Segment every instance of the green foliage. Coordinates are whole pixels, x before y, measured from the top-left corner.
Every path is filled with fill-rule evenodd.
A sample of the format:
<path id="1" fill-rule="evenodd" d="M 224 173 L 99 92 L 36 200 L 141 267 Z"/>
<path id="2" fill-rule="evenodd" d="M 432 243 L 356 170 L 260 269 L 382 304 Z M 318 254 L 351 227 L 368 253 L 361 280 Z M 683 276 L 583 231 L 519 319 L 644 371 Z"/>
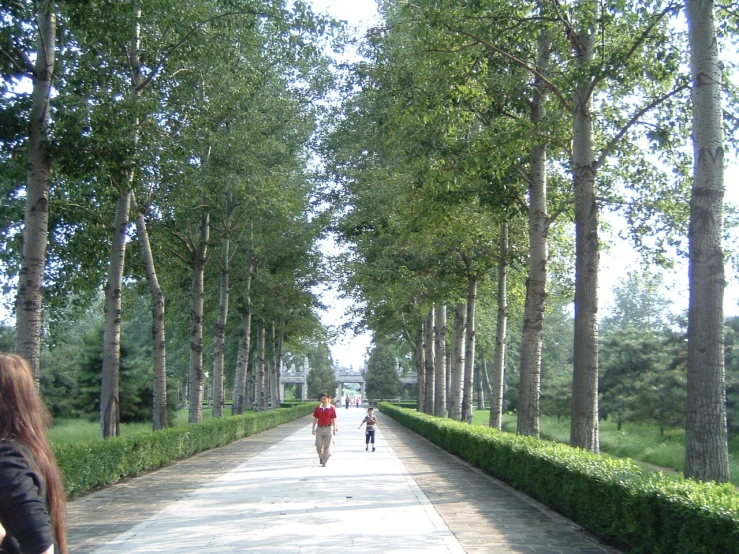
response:
<path id="1" fill-rule="evenodd" d="M 437 418 L 381 403 L 381 411 L 448 451 L 549 506 L 608 542 L 624 546 L 629 552 L 666 554 L 675 552 L 708 553 L 735 553 L 736 537 L 739 533 L 739 497 L 732 486 L 709 483 L 699 483 L 654 472 L 641 468 L 629 460 L 607 458 L 562 444 L 511 434 Z"/>
<path id="2" fill-rule="evenodd" d="M 15 328 L 4 324 L 0 324 L 0 352 L 12 352 L 14 348 L 15 342 Z"/>
<path id="3" fill-rule="evenodd" d="M 62 472 L 67 494 L 72 496 L 113 483 L 125 477 L 134 476 L 204 450 L 215 448 L 312 413 L 315 404 L 306 403 L 292 408 L 282 408 L 272 411 L 213 419 L 199 424 L 168 428 L 160 431 L 135 434 L 125 437 L 115 437 L 100 441 L 54 444 L 53 448 L 57 462 Z"/>
<path id="4" fill-rule="evenodd" d="M 398 362 L 397 358 L 389 347 L 382 342 L 376 342 L 371 352 L 364 377 L 366 388 L 366 396 L 371 399 L 388 399 L 399 398 L 401 385 L 398 370 Z"/>
<path id="5" fill-rule="evenodd" d="M 627 421 L 655 423 L 662 428 L 672 428 L 685 424 L 686 393 L 685 372 L 682 356 L 675 357 L 674 346 L 682 347 L 681 340 L 671 341 L 664 334 L 643 329 L 626 328 L 612 331 L 600 344 L 600 357 L 601 377 L 599 387 L 601 398 L 601 417 L 614 419 L 620 424 Z"/>
<path id="6" fill-rule="evenodd" d="M 308 355 L 310 367 L 307 377 L 308 398 L 318 400 L 321 394 L 324 393 L 335 395 L 338 385 L 330 356 L 328 346 L 323 343 L 314 344 Z"/>

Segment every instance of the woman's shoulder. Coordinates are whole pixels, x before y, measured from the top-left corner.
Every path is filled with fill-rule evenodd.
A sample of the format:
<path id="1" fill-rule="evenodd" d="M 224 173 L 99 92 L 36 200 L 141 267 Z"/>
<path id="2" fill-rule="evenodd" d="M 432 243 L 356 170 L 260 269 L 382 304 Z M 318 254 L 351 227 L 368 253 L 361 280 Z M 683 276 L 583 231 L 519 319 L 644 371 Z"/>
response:
<path id="1" fill-rule="evenodd" d="M 6 456 L 12 458 L 18 457 L 23 458 L 24 456 L 23 452 L 25 449 L 20 443 L 13 439 L 8 438 L 0 439 L 0 457 L 4 457 Z"/>

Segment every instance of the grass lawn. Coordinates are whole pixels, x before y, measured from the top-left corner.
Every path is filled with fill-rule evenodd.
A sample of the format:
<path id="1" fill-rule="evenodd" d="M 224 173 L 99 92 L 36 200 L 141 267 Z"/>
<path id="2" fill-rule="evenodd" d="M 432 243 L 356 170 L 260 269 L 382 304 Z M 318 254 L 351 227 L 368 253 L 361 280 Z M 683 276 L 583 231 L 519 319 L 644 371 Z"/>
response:
<path id="1" fill-rule="evenodd" d="M 618 457 L 627 457 L 637 461 L 682 473 L 684 469 L 685 447 L 685 430 L 670 430 L 661 435 L 658 427 L 647 425 L 625 424 L 620 432 L 615 422 L 601 421 L 599 431 L 601 452 Z M 557 418 L 544 416 L 540 420 L 540 437 L 568 444 L 570 431 L 569 419 L 562 418 L 558 423 Z M 735 486 L 739 486 L 739 439 L 730 441 L 730 467 L 731 481 Z M 516 432 L 516 414 L 504 414 L 503 419 L 503 432 Z M 487 426 L 489 419 L 489 410 L 475 410 L 473 424 Z"/>
<path id="2" fill-rule="evenodd" d="M 86 441 L 102 440 L 99 421 L 92 421 L 85 419 L 56 419 L 52 428 L 48 430 L 47 434 L 51 443 L 64 443 Z M 152 423 L 125 423 L 121 425 L 121 436 L 128 436 L 139 433 L 146 432 L 152 432 Z M 187 425 L 188 421 L 188 409 L 183 409 L 178 411 L 175 419 L 174 426 Z M 203 421 L 212 418 L 212 409 L 203 409 Z"/>

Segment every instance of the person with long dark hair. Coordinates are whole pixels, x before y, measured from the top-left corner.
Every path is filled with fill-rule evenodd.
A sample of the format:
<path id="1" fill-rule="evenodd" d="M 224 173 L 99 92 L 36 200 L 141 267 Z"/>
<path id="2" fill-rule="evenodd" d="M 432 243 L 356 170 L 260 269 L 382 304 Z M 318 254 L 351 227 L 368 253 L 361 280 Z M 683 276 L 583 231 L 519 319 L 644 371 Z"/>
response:
<path id="1" fill-rule="evenodd" d="M 39 397 L 30 368 L 24 359 L 16 355 L 0 353 L 0 554 L 67 554 L 65 525 L 66 521 L 66 501 L 61 476 L 45 432 L 50 422 L 50 414 Z"/>

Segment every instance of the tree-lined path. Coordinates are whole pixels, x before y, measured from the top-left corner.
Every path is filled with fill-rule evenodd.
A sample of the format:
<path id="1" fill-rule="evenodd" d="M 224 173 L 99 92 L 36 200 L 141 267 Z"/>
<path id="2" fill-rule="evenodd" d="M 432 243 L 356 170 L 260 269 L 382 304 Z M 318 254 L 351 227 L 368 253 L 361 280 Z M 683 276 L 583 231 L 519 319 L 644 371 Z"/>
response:
<path id="1" fill-rule="evenodd" d="M 212 553 L 258 551 L 288 553 L 329 551 L 360 552 L 391 552 L 594 553 L 617 552 L 581 531 L 579 527 L 426 442 L 382 415 L 376 453 L 364 451 L 363 431 L 357 429 L 365 410 L 340 410 L 340 429 L 333 456 L 325 468 L 318 464 L 310 431 L 310 417 L 302 419 L 81 498 L 70 503 L 70 551 L 79 554 L 169 552 L 178 549 Z"/>

